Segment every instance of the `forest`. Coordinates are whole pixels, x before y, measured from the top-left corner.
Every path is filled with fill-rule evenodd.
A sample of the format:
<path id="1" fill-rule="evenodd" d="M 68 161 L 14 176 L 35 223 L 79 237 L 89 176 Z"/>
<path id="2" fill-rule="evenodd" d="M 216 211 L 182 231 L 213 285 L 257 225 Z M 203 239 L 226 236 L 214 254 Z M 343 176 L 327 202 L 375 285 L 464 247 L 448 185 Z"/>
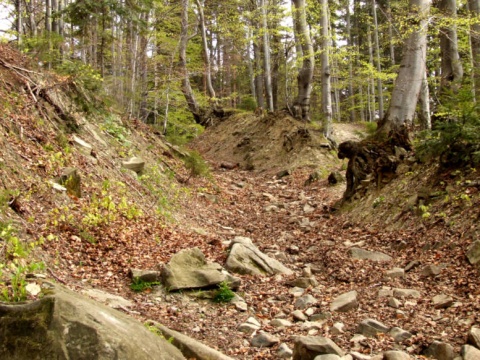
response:
<path id="1" fill-rule="evenodd" d="M 294 1 L 290 2 L 280 1 L 119 1 L 20 0 L 4 2 L 4 13 L 8 11 L 12 24 L 7 32 L 25 52 L 50 68 L 85 78 L 91 88 L 98 87 L 111 96 L 117 106 L 130 116 L 172 132 L 189 135 L 196 132 L 192 117 L 203 126 L 208 122 L 207 108 L 231 108 L 272 111 L 288 108 L 296 117 L 323 123 L 325 134 L 329 134 L 328 124 L 334 121 L 364 121 L 375 122 L 384 118 L 389 108 L 415 109 L 415 99 L 402 100 L 393 93 L 395 78 L 408 66 L 402 83 L 416 98 L 419 93 L 418 110 L 415 116 L 422 128 L 431 128 L 431 117 L 443 117 L 457 101 L 451 98 L 460 91 L 472 103 L 479 88 L 480 31 L 478 1 L 435 1 L 431 6 L 429 1 Z M 416 54 L 418 65 L 401 63 L 417 47 L 427 47 Z M 412 122 L 413 112 L 398 114 Z"/>

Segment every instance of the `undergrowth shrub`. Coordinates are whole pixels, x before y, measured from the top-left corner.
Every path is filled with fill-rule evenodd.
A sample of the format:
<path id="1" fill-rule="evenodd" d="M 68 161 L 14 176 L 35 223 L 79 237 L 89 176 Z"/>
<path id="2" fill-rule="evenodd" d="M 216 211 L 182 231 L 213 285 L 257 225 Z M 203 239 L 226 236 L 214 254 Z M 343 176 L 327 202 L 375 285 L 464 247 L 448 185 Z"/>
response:
<path id="1" fill-rule="evenodd" d="M 416 150 L 419 157 L 422 161 L 427 161 L 439 158 L 442 168 L 458 168 L 468 166 L 474 167 L 480 165 L 480 106 L 473 101 L 474 99 L 469 89 L 463 89 L 457 94 L 451 95 L 448 101 L 440 107 L 434 118 L 433 130 L 429 131 L 424 131 L 419 135 Z"/>

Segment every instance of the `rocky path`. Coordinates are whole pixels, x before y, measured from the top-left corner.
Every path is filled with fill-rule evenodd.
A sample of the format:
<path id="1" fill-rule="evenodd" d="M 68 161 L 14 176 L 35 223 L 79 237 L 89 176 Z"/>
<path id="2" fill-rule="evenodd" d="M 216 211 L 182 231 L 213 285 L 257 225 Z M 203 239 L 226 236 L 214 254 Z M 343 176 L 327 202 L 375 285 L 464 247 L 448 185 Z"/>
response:
<path id="1" fill-rule="evenodd" d="M 237 293 L 246 301 L 246 309 L 239 309 L 233 304 L 213 304 L 209 301 L 194 299 L 184 294 L 165 295 L 161 291 L 147 296 L 137 296 L 137 310 L 143 318 L 150 317 L 204 342 L 237 359 L 269 359 L 288 358 L 296 336 L 316 335 L 330 339 L 343 350 L 340 354 L 355 359 L 381 358 L 383 351 L 395 349 L 418 359 L 426 350 L 435 359 L 450 359 L 459 354 L 471 328 L 480 323 L 480 290 L 478 274 L 464 256 L 469 244 L 461 242 L 462 235 L 443 227 L 428 229 L 419 227 L 393 232 L 363 224 L 352 224 L 346 216 L 329 214 L 329 205 L 340 197 L 343 189 L 328 187 L 324 180 L 304 187 L 308 173 L 298 172 L 280 179 L 242 171 L 217 169 L 214 174 L 218 188 L 199 192 L 189 211 L 196 224 L 189 223 L 189 227 L 204 237 L 210 246 L 205 252 L 209 259 L 225 264 L 229 243 L 237 236 L 248 237 L 266 254 L 279 260 L 293 271 L 295 275 L 264 277 L 242 276 L 242 285 Z"/>

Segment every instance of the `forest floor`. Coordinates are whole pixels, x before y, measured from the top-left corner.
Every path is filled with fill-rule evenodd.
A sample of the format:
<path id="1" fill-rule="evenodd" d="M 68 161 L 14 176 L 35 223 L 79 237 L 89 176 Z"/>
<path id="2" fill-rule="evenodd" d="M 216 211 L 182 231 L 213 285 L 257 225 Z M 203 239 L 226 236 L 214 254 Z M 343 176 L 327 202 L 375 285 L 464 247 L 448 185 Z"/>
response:
<path id="1" fill-rule="evenodd" d="M 262 330 L 274 335 L 293 349 L 294 336 L 312 334 L 329 337 L 347 352 L 355 347 L 351 340 L 359 323 L 368 317 L 408 331 L 414 336 L 398 345 L 387 335 L 367 339 L 354 348 L 360 353 L 371 354 L 398 347 L 416 357 L 434 339 L 451 343 L 458 354 L 471 326 L 480 324 L 480 279 L 478 270 L 468 263 L 464 252 L 480 232 L 478 173 L 474 171 L 449 171 L 439 174 L 434 166 L 418 165 L 381 189 L 371 190 L 363 200 L 348 204 L 341 212 L 331 213 L 331 206 L 342 197 L 344 185 L 330 186 L 325 178 L 333 170 L 345 170 L 346 162 L 339 161 L 317 128 L 294 121 L 283 112 L 257 117 L 253 114 L 239 114 L 210 128 L 191 145 L 206 157 L 211 169 L 208 177 L 193 177 L 187 183 L 174 180 L 189 177 L 182 163 L 173 156 L 178 150 L 142 124 L 126 122 L 127 130 L 109 119 L 98 126 L 81 118 L 79 135 L 95 146 L 95 152 L 87 156 L 77 150 L 72 133 L 62 132 L 61 107 L 50 104 L 55 100 L 53 90 L 45 101 L 39 98 L 35 86 L 54 89 L 70 83 L 68 78 L 52 79 L 58 86 L 41 83 L 35 72 L 27 72 L 28 60 L 3 47 L 0 54 L 0 88 L 3 111 L 0 117 L 0 182 L 3 186 L 1 207 L 0 223 L 10 221 L 21 229 L 20 235 L 34 240 L 40 235 L 51 238 L 34 251 L 47 265 L 46 275 L 78 291 L 94 287 L 131 300 L 134 305 L 122 310 L 143 321 L 152 319 L 203 342 L 236 359 L 276 359 L 278 345 L 268 348 L 255 348 L 250 345 L 251 336 L 238 331 L 238 326 L 252 316 L 261 322 Z M 291 276 L 258 277 L 241 276 L 242 284 L 238 292 L 248 304 L 248 312 L 239 311 L 231 304 L 218 304 L 184 293 L 167 293 L 159 286 L 148 292 L 136 293 L 130 290 L 129 269 L 156 269 L 182 249 L 199 247 L 209 260 L 225 264 L 229 242 L 236 236 L 247 236 L 264 253 L 277 257 L 295 273 Z M 319 285 L 304 290 L 318 300 L 311 310 L 313 314 L 329 312 L 330 300 L 350 290 L 358 291 L 359 308 L 346 313 L 336 312 L 318 327 L 306 327 L 304 322 L 294 322 L 291 316 L 297 295 L 289 284 L 304 273 L 306 267 L 311 269 Z M 68 197 L 52 190 L 50 182 L 66 166 L 76 167 L 83 176 L 82 198 Z M 146 166 L 174 176 L 162 178 L 156 173 L 148 173 L 157 182 L 150 193 L 146 187 L 147 181 L 120 169 L 120 163 L 129 154 L 139 155 L 148 160 Z M 110 221 L 90 226 L 85 220 L 100 222 L 99 199 L 113 201 L 127 196 L 131 210 L 142 209 L 143 213 L 112 217 Z M 401 300 L 399 310 L 388 306 L 388 298 L 378 296 L 383 287 L 415 289 L 421 293 L 419 298 Z M 347 250 L 353 246 L 384 252 L 394 259 L 387 264 L 351 259 Z M 334 134 L 339 142 L 364 137 L 365 127 L 359 124 L 336 124 Z M 387 278 L 385 272 L 395 267 L 403 268 L 413 260 L 420 264 L 400 278 Z M 453 305 L 444 309 L 435 308 L 431 299 L 440 293 L 452 297 Z M 171 207 L 165 217 L 158 217 L 157 205 L 166 201 L 161 194 L 170 194 Z M 270 322 L 278 316 L 292 321 L 292 327 L 274 328 Z M 434 277 L 423 276 L 422 269 L 428 265 L 438 265 L 442 270 Z M 411 197 L 426 193 L 429 200 L 421 209 Z M 320 171 L 321 179 L 306 186 L 305 181 L 315 171 Z M 334 333 L 331 326 L 340 322 L 344 324 L 343 332 Z M 286 169 L 288 174 L 282 177 L 276 175 Z M 95 217 L 86 218 L 85 213 L 94 213 Z M 116 215 L 103 210 L 102 215 Z"/>

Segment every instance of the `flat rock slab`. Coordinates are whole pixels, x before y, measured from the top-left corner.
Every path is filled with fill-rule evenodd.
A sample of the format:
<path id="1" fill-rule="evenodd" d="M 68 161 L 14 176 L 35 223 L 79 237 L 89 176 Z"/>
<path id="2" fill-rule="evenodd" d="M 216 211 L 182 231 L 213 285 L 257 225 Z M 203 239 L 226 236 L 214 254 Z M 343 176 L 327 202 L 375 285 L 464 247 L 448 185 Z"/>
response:
<path id="1" fill-rule="evenodd" d="M 327 338 L 319 336 L 300 336 L 295 339 L 295 343 L 293 353 L 293 360 L 312 360 L 319 355 L 333 354 L 339 356 L 344 356 L 344 351 L 339 347 L 331 340 Z"/>
<path id="2" fill-rule="evenodd" d="M 143 324 L 121 312 L 117 311 L 59 285 L 44 283 L 42 287 L 52 293 L 35 302 L 23 304 L 0 304 L 0 359 L 6 360 L 59 359 L 124 359 L 147 360 L 155 359 L 168 360 L 180 360 L 185 358 L 180 351 L 163 338 L 156 335 L 148 330 Z M 3 344 L 12 344 L 7 348 Z"/>
<path id="3" fill-rule="evenodd" d="M 268 275 L 281 274 L 290 275 L 294 273 L 281 263 L 275 259 L 271 258 L 263 253 L 252 243 L 251 239 L 244 237 L 236 237 L 232 242 L 227 260 L 225 265 L 226 269 L 235 273 L 247 275 Z"/>
<path id="4" fill-rule="evenodd" d="M 358 326 L 356 332 L 365 336 L 370 337 L 374 337 L 379 333 L 386 333 L 391 329 L 379 321 L 372 319 L 364 319 Z"/>
<path id="5" fill-rule="evenodd" d="M 133 302 L 117 295 L 112 294 L 96 289 L 88 289 L 81 292 L 88 296 L 99 302 L 100 302 L 108 306 L 116 309 L 120 309 L 127 308 L 133 306 Z"/>
<path id="6" fill-rule="evenodd" d="M 330 311 L 346 312 L 353 309 L 357 308 L 359 304 L 357 298 L 357 292 L 355 291 L 350 291 L 339 296 L 334 299 L 330 307 Z"/>
<path id="7" fill-rule="evenodd" d="M 438 341 L 435 341 L 421 354 L 438 360 L 453 360 L 455 357 L 454 351 L 453 346 L 447 343 Z"/>
<path id="8" fill-rule="evenodd" d="M 467 257 L 471 265 L 476 265 L 480 263 L 480 240 L 476 240 L 478 241 L 473 242 L 469 248 L 466 254 Z"/>
<path id="9" fill-rule="evenodd" d="M 379 252 L 371 251 L 363 249 L 356 247 L 354 247 L 349 249 L 349 253 L 352 258 L 354 259 L 365 260 L 369 260 L 379 262 L 388 262 L 392 260 L 392 259 L 393 258 L 386 254 Z"/>
<path id="10" fill-rule="evenodd" d="M 231 289 L 239 288 L 240 283 L 240 279 L 232 276 L 226 272 L 222 270 L 222 266 L 217 263 L 208 263 L 203 253 L 197 248 L 183 250 L 172 256 L 170 262 L 163 267 L 161 274 L 162 282 L 168 291 L 173 291 L 183 289 L 191 289 L 208 288 L 219 284 L 225 281 L 230 284 Z"/>
<path id="11" fill-rule="evenodd" d="M 206 360 L 234 360 L 232 358 L 214 349 L 213 349 L 202 343 L 183 334 L 168 328 L 159 323 L 150 320 L 149 323 L 159 330 L 165 339 L 172 342 L 173 345 L 178 348 L 187 359 Z M 153 356 L 151 359 L 155 359 Z"/>
<path id="12" fill-rule="evenodd" d="M 137 173 L 141 173 L 143 171 L 145 164 L 145 162 L 142 158 L 138 157 L 133 157 L 128 160 L 122 162 L 122 167 L 133 171 Z"/>

